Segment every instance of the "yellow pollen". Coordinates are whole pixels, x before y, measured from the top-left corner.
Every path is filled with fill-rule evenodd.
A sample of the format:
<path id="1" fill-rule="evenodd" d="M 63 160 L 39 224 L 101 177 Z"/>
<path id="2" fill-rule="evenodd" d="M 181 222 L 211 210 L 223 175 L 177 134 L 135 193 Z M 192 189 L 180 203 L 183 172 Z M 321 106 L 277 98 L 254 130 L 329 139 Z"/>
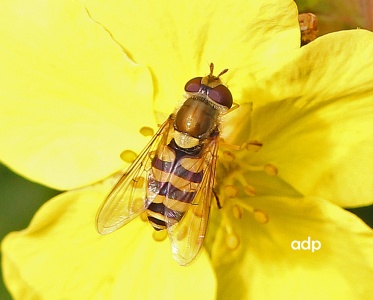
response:
<path id="1" fill-rule="evenodd" d="M 167 230 L 162 230 L 158 231 L 154 230 L 152 234 L 152 236 L 155 241 L 160 241 L 158 242 L 165 240 L 167 236 Z"/>
<path id="2" fill-rule="evenodd" d="M 249 185 L 243 187 L 245 193 L 250 196 L 254 196 L 256 195 L 256 191 L 254 187 Z"/>
<path id="3" fill-rule="evenodd" d="M 236 197 L 238 192 L 236 187 L 232 185 L 228 185 L 224 187 L 225 194 L 228 198 L 232 198 Z"/>
<path id="4" fill-rule="evenodd" d="M 179 231 L 176 237 L 179 241 L 183 239 L 187 236 L 188 230 L 187 226 L 183 226 Z"/>
<path id="5" fill-rule="evenodd" d="M 153 151 L 149 152 L 148 157 L 149 155 L 150 160 L 153 160 L 156 154 L 156 151 Z"/>
<path id="6" fill-rule="evenodd" d="M 154 130 L 152 128 L 148 127 L 142 127 L 139 131 L 143 136 L 148 137 L 149 135 L 151 138 L 154 134 Z"/>
<path id="7" fill-rule="evenodd" d="M 264 224 L 268 222 L 269 220 L 269 218 L 267 214 L 261 210 L 259 209 L 257 209 L 249 205 L 245 202 L 245 203 L 240 202 L 240 204 L 234 206 L 238 206 L 241 209 L 243 209 L 253 214 L 254 220 L 260 223 Z M 236 217 L 235 212 L 233 211 L 234 216 Z M 233 206 L 233 210 L 235 209 Z M 229 232 L 231 232 L 230 230 Z"/>
<path id="8" fill-rule="evenodd" d="M 227 235 L 225 239 L 226 246 L 231 250 L 236 250 L 240 244 L 240 241 L 238 235 L 233 232 L 232 232 L 228 234 Z"/>
<path id="9" fill-rule="evenodd" d="M 133 179 L 132 178 L 131 184 L 133 187 L 138 188 L 142 188 L 145 182 L 145 181 L 144 177 L 137 177 Z"/>
<path id="10" fill-rule="evenodd" d="M 203 215 L 203 211 L 204 209 L 202 205 L 201 206 L 197 206 L 194 210 L 193 208 L 193 214 L 198 217 L 201 218 Z"/>
<path id="11" fill-rule="evenodd" d="M 123 151 L 120 155 L 121 159 L 126 162 L 129 163 L 133 162 L 136 159 L 137 155 L 136 153 L 131 150 L 127 150 Z"/>
<path id="12" fill-rule="evenodd" d="M 144 205 L 144 200 L 140 197 L 134 199 L 133 204 L 131 207 L 131 212 L 135 213 L 141 211 L 143 209 Z"/>
<path id="13" fill-rule="evenodd" d="M 263 211 L 255 209 L 254 212 L 254 219 L 258 222 L 264 224 L 268 222 L 269 220 L 269 219 L 268 215 L 263 212 Z"/>
<path id="14" fill-rule="evenodd" d="M 235 159 L 235 155 L 231 152 L 226 150 L 227 151 L 223 151 L 223 159 L 229 162 L 231 162 Z"/>
<path id="15" fill-rule="evenodd" d="M 273 176 L 277 175 L 278 171 L 277 167 L 275 165 L 271 164 L 266 164 L 264 167 L 264 172 L 269 175 L 272 176 Z"/>
<path id="16" fill-rule="evenodd" d="M 148 221 L 147 214 L 148 213 L 144 212 L 140 214 L 140 219 L 145 222 L 147 222 Z"/>
<path id="17" fill-rule="evenodd" d="M 232 208 L 233 216 L 237 219 L 241 219 L 243 214 L 243 210 L 241 206 L 237 205 L 234 205 Z"/>
<path id="18" fill-rule="evenodd" d="M 256 140 L 255 140 L 248 142 L 246 145 L 246 150 L 256 152 L 260 150 L 263 144 L 260 142 Z"/>

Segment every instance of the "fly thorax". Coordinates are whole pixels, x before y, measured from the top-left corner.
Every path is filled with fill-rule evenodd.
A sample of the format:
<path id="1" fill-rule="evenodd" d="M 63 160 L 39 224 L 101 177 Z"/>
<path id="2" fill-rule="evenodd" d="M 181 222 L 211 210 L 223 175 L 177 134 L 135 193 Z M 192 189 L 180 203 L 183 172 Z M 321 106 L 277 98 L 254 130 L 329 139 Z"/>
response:
<path id="1" fill-rule="evenodd" d="M 175 122 L 175 129 L 180 132 L 199 139 L 207 136 L 216 126 L 217 121 L 218 113 L 217 109 L 207 100 L 202 97 L 189 97 L 183 104 L 178 111 L 176 115 Z"/>
<path id="2" fill-rule="evenodd" d="M 174 133 L 174 140 L 177 146 L 185 149 L 194 147 L 199 145 L 200 141 L 199 139 L 191 136 L 182 132 L 176 131 Z"/>

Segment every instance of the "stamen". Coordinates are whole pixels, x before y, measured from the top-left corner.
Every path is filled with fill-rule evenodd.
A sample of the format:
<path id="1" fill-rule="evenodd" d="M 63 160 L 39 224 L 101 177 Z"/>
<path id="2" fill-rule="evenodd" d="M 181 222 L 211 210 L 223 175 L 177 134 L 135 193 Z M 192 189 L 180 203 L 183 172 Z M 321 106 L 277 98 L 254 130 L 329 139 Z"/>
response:
<path id="1" fill-rule="evenodd" d="M 137 155 L 136 153 L 131 150 L 127 150 L 123 151 L 120 155 L 120 158 L 124 161 L 128 163 L 130 163 L 134 161 L 136 159 Z"/>
<path id="2" fill-rule="evenodd" d="M 242 207 L 238 205 L 234 205 L 232 208 L 232 212 L 234 217 L 237 219 L 241 219 L 243 214 L 243 211 Z"/>
<path id="3" fill-rule="evenodd" d="M 259 209 L 254 208 L 246 203 L 247 202 L 243 203 L 241 200 L 239 203 L 233 206 L 233 214 L 234 216 L 238 213 L 234 211 L 235 210 L 234 206 L 238 206 L 241 208 L 239 209 L 244 209 L 249 212 L 253 214 L 254 220 L 260 223 L 264 224 L 269 222 L 269 217 L 266 213 Z"/>
<path id="4" fill-rule="evenodd" d="M 262 143 L 256 140 L 255 140 L 248 142 L 245 146 L 246 150 L 254 152 L 258 152 L 260 150 L 263 145 Z"/>
<path id="5" fill-rule="evenodd" d="M 176 237 L 179 241 L 183 239 L 187 236 L 188 231 L 187 228 L 188 230 L 187 226 L 183 226 L 178 232 Z"/>
<path id="6" fill-rule="evenodd" d="M 158 230 L 160 231 L 154 230 L 152 234 L 152 237 L 154 240 L 159 242 L 165 240 L 167 236 L 167 230 Z"/>
<path id="7" fill-rule="evenodd" d="M 148 127 L 142 127 L 139 131 L 143 136 L 148 137 L 149 135 L 151 138 L 154 134 L 154 130 L 152 128 Z"/>
<path id="8" fill-rule="evenodd" d="M 130 209 L 134 213 L 138 212 L 142 210 L 144 206 L 144 200 L 140 197 L 138 197 L 133 200 L 133 203 Z"/>
<path id="9" fill-rule="evenodd" d="M 264 166 L 264 172 L 267 174 L 271 176 L 273 176 L 277 175 L 278 171 L 277 167 L 274 165 L 269 163 Z"/>
<path id="10" fill-rule="evenodd" d="M 258 222 L 264 224 L 268 222 L 269 220 L 269 219 L 268 215 L 263 212 L 263 211 L 255 209 L 254 212 L 254 219 Z"/>
<path id="11" fill-rule="evenodd" d="M 148 220 L 147 214 L 148 213 L 144 212 L 140 214 L 140 219 L 145 222 L 149 221 Z"/>
<path id="12" fill-rule="evenodd" d="M 235 250 L 239 247 L 240 243 L 240 240 L 237 234 L 233 232 L 229 232 L 231 233 L 228 233 L 225 239 L 226 246 L 231 250 Z"/>
<path id="13" fill-rule="evenodd" d="M 203 205 L 199 205 L 201 206 L 198 206 L 193 209 L 193 213 L 196 217 L 201 218 L 203 215 L 204 208 Z"/>
<path id="14" fill-rule="evenodd" d="M 235 157 L 234 153 L 230 152 L 232 151 L 225 150 L 224 152 L 223 150 L 223 154 L 222 158 L 228 162 L 230 162 L 234 161 Z"/>
<path id="15" fill-rule="evenodd" d="M 253 186 L 247 185 L 243 187 L 244 192 L 249 196 L 255 196 L 256 194 L 256 190 Z"/>
<path id="16" fill-rule="evenodd" d="M 137 177 L 133 179 L 132 178 L 131 185 L 135 188 L 141 188 L 143 187 L 145 182 L 145 178 L 141 176 L 142 177 Z"/>
<path id="17" fill-rule="evenodd" d="M 262 165 L 246 165 L 245 168 L 246 170 L 251 171 L 264 171 L 262 170 L 266 167 Z"/>
<path id="18" fill-rule="evenodd" d="M 233 198 L 237 196 L 238 191 L 236 187 L 232 185 L 228 185 L 224 187 L 225 195 L 229 198 Z"/>

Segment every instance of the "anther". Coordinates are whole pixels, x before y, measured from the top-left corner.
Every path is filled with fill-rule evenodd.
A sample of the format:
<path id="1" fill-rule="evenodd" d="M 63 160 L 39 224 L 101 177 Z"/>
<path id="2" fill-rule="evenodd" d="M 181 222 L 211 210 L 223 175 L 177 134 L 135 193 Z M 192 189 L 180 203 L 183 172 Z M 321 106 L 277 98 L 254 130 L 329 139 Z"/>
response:
<path id="1" fill-rule="evenodd" d="M 241 219 L 243 214 L 243 211 L 242 207 L 238 205 L 234 205 L 232 208 L 232 212 L 234 217 L 237 219 Z"/>
<path id="2" fill-rule="evenodd" d="M 131 184 L 134 188 L 142 188 L 145 182 L 145 178 L 141 176 L 142 177 L 137 177 L 132 179 Z"/>
<path id="3" fill-rule="evenodd" d="M 236 187 L 232 185 L 228 185 L 224 187 L 225 194 L 228 198 L 232 198 L 236 197 L 238 192 Z"/>
<path id="4" fill-rule="evenodd" d="M 133 203 L 131 207 L 131 211 L 134 213 L 139 212 L 143 209 L 144 204 L 144 200 L 140 197 L 138 197 L 133 200 Z"/>
<path id="5" fill-rule="evenodd" d="M 250 151 L 255 152 L 259 151 L 263 145 L 262 143 L 256 140 L 255 140 L 248 142 L 246 145 L 246 150 Z"/>
<path id="6" fill-rule="evenodd" d="M 269 219 L 268 215 L 263 212 L 263 211 L 256 209 L 254 211 L 254 219 L 258 222 L 264 224 L 268 222 L 269 220 Z"/>
<path id="7" fill-rule="evenodd" d="M 231 152 L 226 150 L 227 151 L 223 151 L 223 159 L 229 162 L 231 162 L 235 159 L 235 155 Z"/>
<path id="8" fill-rule="evenodd" d="M 160 231 L 154 230 L 152 234 L 152 237 L 154 240 L 159 242 L 165 240 L 167 236 L 167 230 L 158 230 Z"/>
<path id="9" fill-rule="evenodd" d="M 232 232 L 228 234 L 227 235 L 225 239 L 226 246 L 231 250 L 235 250 L 239 247 L 240 243 L 240 240 L 238 236 L 233 232 Z"/>
<path id="10" fill-rule="evenodd" d="M 256 191 L 254 187 L 249 185 L 247 185 L 243 187 L 244 192 L 249 196 L 254 196 L 256 195 Z"/>
<path id="11" fill-rule="evenodd" d="M 140 214 L 140 218 L 143 222 L 147 222 L 148 220 L 147 214 L 148 213 L 144 212 Z"/>
<path id="12" fill-rule="evenodd" d="M 128 163 L 131 163 L 136 159 L 137 155 L 136 153 L 131 150 L 127 150 L 123 151 L 120 155 L 120 158 L 124 161 Z"/>
<path id="13" fill-rule="evenodd" d="M 146 137 L 151 136 L 155 135 L 154 134 L 154 130 L 152 128 L 148 127 L 143 127 L 141 128 L 140 128 L 139 132 L 144 136 Z"/>
<path id="14" fill-rule="evenodd" d="M 277 167 L 275 165 L 271 164 L 266 164 L 264 167 L 264 172 L 269 175 L 272 176 L 273 176 L 277 175 L 278 171 Z"/>
<path id="15" fill-rule="evenodd" d="M 183 239 L 187 236 L 188 230 L 186 229 L 189 229 L 185 226 L 183 226 L 178 232 L 176 236 L 177 240 L 179 240 L 179 241 Z"/>

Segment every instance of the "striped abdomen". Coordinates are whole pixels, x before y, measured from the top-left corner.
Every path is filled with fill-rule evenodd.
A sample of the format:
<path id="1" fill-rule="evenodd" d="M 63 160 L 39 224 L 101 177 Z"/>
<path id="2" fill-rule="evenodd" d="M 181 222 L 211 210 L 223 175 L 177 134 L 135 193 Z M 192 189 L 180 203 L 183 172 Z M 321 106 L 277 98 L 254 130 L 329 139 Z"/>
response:
<path id="1" fill-rule="evenodd" d="M 155 230 L 161 230 L 166 228 L 165 215 L 171 223 L 177 223 L 188 209 L 192 203 L 199 185 L 202 181 L 203 173 L 203 161 L 198 156 L 198 150 L 196 154 L 189 154 L 175 147 L 173 142 L 168 145 L 163 147 L 154 158 L 152 162 L 152 171 L 149 176 L 148 180 L 147 195 L 147 200 L 151 203 L 147 209 L 148 219 Z"/>

